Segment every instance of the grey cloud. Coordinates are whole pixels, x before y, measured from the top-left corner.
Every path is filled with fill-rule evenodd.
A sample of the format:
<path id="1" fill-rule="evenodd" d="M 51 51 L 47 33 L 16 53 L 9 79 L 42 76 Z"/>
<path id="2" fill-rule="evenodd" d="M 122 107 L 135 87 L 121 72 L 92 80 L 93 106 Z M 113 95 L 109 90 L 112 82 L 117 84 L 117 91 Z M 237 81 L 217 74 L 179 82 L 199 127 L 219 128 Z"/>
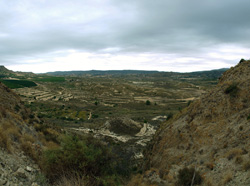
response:
<path id="1" fill-rule="evenodd" d="M 161 43 L 163 51 L 166 50 L 164 43 L 170 44 L 167 48 L 171 50 L 171 44 L 179 46 L 186 45 L 187 48 L 193 48 L 200 43 L 212 43 L 214 44 L 222 42 L 245 42 L 249 37 L 248 27 L 249 23 L 249 11 L 248 9 L 250 2 L 244 1 L 205 1 L 194 1 L 167 1 L 153 2 L 145 1 L 146 3 L 141 3 L 141 9 L 139 20 L 124 33 L 125 41 L 130 41 L 130 37 L 139 44 L 144 42 L 148 42 L 152 41 L 152 47 L 156 43 Z M 188 43 L 196 43 L 196 45 L 190 44 Z"/>
<path id="2" fill-rule="evenodd" d="M 68 1 L 62 1 L 58 0 L 50 1 L 15 0 L 11 1 L 0 2 L 0 62 L 16 63 L 11 60 L 14 56 L 19 57 L 41 54 L 42 55 L 49 52 L 66 49 L 72 49 L 95 52 L 99 52 L 106 48 L 110 48 L 115 47 L 120 48 L 119 52 L 127 53 L 134 52 L 177 53 L 191 55 L 195 55 L 214 45 L 231 44 L 243 45 L 249 48 L 250 28 L 249 12 L 250 1 L 244 0 L 206 0 L 208 1 L 194 0 L 185 1 L 183 0 L 159 0 L 155 1 L 149 0 L 141 0 L 136 1 L 132 0 L 122 1 L 113 0 L 107 1 L 82 1 L 78 0 Z M 8 36 L 1 36 L 1 33 L 8 34 Z"/>

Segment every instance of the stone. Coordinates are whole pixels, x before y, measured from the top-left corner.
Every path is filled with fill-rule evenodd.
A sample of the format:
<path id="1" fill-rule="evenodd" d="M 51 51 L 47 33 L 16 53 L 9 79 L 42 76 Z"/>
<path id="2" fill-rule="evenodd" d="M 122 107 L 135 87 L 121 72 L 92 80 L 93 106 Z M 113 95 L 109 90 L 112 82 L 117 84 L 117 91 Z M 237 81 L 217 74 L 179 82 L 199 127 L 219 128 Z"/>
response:
<path id="1" fill-rule="evenodd" d="M 27 166 L 26 169 L 27 172 L 32 172 L 33 170 L 31 167 Z"/>
<path id="2" fill-rule="evenodd" d="M 5 185 L 7 182 L 7 180 L 0 180 L 0 185 Z"/>
<path id="3" fill-rule="evenodd" d="M 33 182 L 31 186 L 40 186 L 38 184 L 34 182 L 34 184 Z"/>
<path id="4" fill-rule="evenodd" d="M 25 170 L 23 168 L 19 168 L 14 174 L 17 178 L 22 178 L 26 179 L 27 177 L 25 173 Z"/>

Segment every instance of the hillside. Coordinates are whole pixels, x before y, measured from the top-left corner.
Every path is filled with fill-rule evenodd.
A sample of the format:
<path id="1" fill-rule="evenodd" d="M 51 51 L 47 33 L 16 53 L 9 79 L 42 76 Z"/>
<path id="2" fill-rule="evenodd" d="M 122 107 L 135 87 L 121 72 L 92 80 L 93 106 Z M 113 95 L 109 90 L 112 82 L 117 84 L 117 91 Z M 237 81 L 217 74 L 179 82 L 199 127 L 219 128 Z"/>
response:
<path id="1" fill-rule="evenodd" d="M 194 175 L 203 180 L 202 185 L 236 185 L 245 186 L 250 185 L 250 142 L 249 138 L 250 124 L 250 61 L 241 61 L 239 64 L 225 72 L 214 89 L 202 96 L 188 107 L 172 119 L 162 125 L 155 135 L 151 145 L 146 152 L 146 160 L 145 173 L 141 176 L 137 176 L 129 185 L 153 185 L 190 185 Z M 182 168 L 194 168 L 197 172 L 193 175 L 193 170 L 189 175 L 188 170 Z M 193 183 L 201 183 L 197 180 Z"/>
<path id="2" fill-rule="evenodd" d="M 5 77 L 17 77 L 15 76 L 24 77 L 31 77 L 35 76 L 35 74 L 31 72 L 18 72 L 20 71 L 15 72 L 6 68 L 5 66 L 0 65 L 0 78 Z"/>
<path id="3" fill-rule="evenodd" d="M 30 157 L 35 151 L 35 147 L 38 151 L 39 147 L 39 143 L 37 133 L 31 125 L 39 121 L 32 115 L 30 111 L 25 108 L 19 97 L 15 93 L 0 82 L 0 185 L 38 185 L 35 181 L 37 176 L 40 171 L 38 167 Z"/>
<path id="4" fill-rule="evenodd" d="M 0 66 L 0 76 L 13 74 L 14 72 L 10 70 L 9 70 L 4 66 Z"/>

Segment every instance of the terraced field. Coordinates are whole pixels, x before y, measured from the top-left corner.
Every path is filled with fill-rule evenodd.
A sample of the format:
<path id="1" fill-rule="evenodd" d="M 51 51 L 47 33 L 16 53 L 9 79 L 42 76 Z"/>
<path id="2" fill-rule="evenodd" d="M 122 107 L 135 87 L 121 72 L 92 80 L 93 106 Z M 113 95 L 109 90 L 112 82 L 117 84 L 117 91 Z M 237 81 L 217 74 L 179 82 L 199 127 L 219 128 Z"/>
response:
<path id="1" fill-rule="evenodd" d="M 189 104 L 189 102 L 200 96 L 204 91 L 206 87 L 192 83 L 198 79 L 193 79 L 189 81 L 185 80 L 176 80 L 172 78 L 145 76 L 127 76 L 123 77 L 97 76 L 84 76 L 82 77 L 51 78 L 45 78 L 43 81 L 42 78 L 33 78 L 33 80 L 38 79 L 36 87 L 25 88 L 21 88 L 14 90 L 20 95 L 30 108 L 40 116 L 56 125 L 59 124 L 68 127 L 89 126 L 93 127 L 103 125 L 106 120 L 117 117 L 125 116 L 142 123 L 146 121 L 156 125 L 162 121 L 162 118 L 167 118 L 168 116 L 178 112 Z M 158 115 L 160 119 L 156 119 Z"/>
<path id="2" fill-rule="evenodd" d="M 34 100 L 41 101 L 57 101 L 61 100 L 66 101 L 70 101 L 68 100 L 75 98 L 69 93 L 55 92 L 47 90 L 46 91 L 33 88 L 19 88 L 21 89 L 16 89 L 15 91 L 24 98 L 25 101 L 34 102 Z"/>

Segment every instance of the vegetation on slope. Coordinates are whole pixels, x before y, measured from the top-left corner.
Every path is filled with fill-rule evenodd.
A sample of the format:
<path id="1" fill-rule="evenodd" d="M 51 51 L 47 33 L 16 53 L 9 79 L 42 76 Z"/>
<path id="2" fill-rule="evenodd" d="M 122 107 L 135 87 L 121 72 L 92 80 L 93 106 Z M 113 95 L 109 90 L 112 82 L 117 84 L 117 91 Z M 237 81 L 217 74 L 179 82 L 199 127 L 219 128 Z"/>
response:
<path id="1" fill-rule="evenodd" d="M 46 175 L 50 181 L 55 182 L 59 180 L 63 177 L 67 177 L 70 179 L 77 177 L 83 178 L 88 181 L 88 185 L 119 185 L 120 181 L 119 172 L 117 168 L 119 163 L 119 162 L 110 149 L 109 149 L 95 139 L 82 139 L 78 136 L 65 135 L 63 138 L 59 147 L 57 148 L 45 150 L 43 154 L 42 167 Z"/>
<path id="2" fill-rule="evenodd" d="M 123 151 L 117 152 L 117 149 L 112 148 L 91 138 L 84 138 L 75 134 L 67 135 L 58 128 L 47 125 L 41 120 L 23 106 L 19 99 L 15 96 L 19 100 L 14 103 L 10 95 L 4 95 L 11 98 L 7 101 L 2 94 L 3 101 L 5 99 L 5 103 L 11 108 L 6 113 L 6 107 L 4 104 L 2 115 L 4 119 L 13 117 L 15 122 L 11 122 L 8 124 L 1 123 L 0 132 L 0 138 L 2 142 L 1 146 L 11 152 L 17 144 L 24 152 L 35 160 L 39 164 L 41 169 L 52 184 L 56 184 L 62 180 L 70 183 L 81 181 L 88 185 L 117 185 L 121 184 L 124 178 L 128 178 L 131 172 L 129 165 L 129 160 L 120 155 Z M 161 83 L 158 82 L 159 79 L 154 79 L 152 84 L 166 88 L 177 88 L 185 84 L 190 88 L 200 89 L 197 87 L 193 87 L 184 81 L 178 83 L 178 87 L 173 80 L 170 84 L 164 77 Z M 45 77 L 33 77 L 32 81 L 49 84 L 55 88 L 53 83 L 56 82 L 60 83 L 66 80 L 62 77 Z M 68 119 L 77 120 L 80 113 L 84 113 L 81 119 L 86 119 L 86 112 L 76 109 L 78 113 L 71 116 L 65 114 L 67 109 L 55 109 L 57 107 L 53 108 L 55 117 L 59 114 Z M 138 95 L 146 92 L 155 93 L 154 97 L 159 93 L 159 89 L 156 93 L 152 91 L 151 84 L 145 89 L 145 85 L 149 82 L 143 82 L 140 78 L 145 76 L 142 74 L 139 79 L 143 84 L 139 90 Z M 154 111 L 156 107 L 161 108 L 150 99 L 148 102 L 144 100 L 136 106 L 150 108 Z M 98 95 L 105 92 L 98 82 L 97 86 L 86 86 L 85 89 L 90 87 L 90 94 L 94 92 Z M 98 99 L 98 104 L 93 104 L 97 101 L 96 97 L 91 103 L 93 108 L 97 108 L 96 110 L 106 109 L 105 103 Z M 129 89 L 134 90 L 131 85 L 127 85 L 118 90 L 113 89 L 113 95 L 120 95 L 124 90 Z M 118 114 L 128 114 L 128 112 L 135 105 L 131 104 L 124 104 L 125 111 Z M 74 88 L 78 86 L 79 82 L 75 81 L 66 88 Z M 46 111 L 51 114 L 52 107 L 48 104 Z M 2 88 L 11 93 L 11 91 L 5 87 Z M 114 106 L 114 110 L 118 110 L 116 104 Z M 168 119 L 171 120 L 172 116 L 170 113 Z M 17 117 L 20 123 L 16 124 Z M 138 110 L 136 107 L 136 115 L 138 115 Z M 182 93 L 187 93 L 186 88 Z M 171 96 L 177 96 L 173 92 Z M 152 80 L 149 76 L 147 81 Z M 165 96 L 164 91 L 161 95 Z M 137 87 L 136 81 L 134 87 Z M 104 97 L 110 97 L 105 94 Z M 67 111 L 72 112 L 69 108 Z M 61 106 L 58 103 L 58 108 Z M 112 114 L 109 110 L 110 116 Z M 183 105 L 187 103 L 185 101 Z"/>
<path id="3" fill-rule="evenodd" d="M 243 61 L 223 74 L 218 84 L 214 89 L 203 95 L 200 99 L 195 101 L 186 109 L 168 121 L 162 124 L 160 128 L 155 135 L 151 145 L 148 148 L 146 152 L 147 160 L 145 168 L 146 170 L 142 176 L 138 176 L 131 183 L 140 183 L 148 185 L 155 183 L 165 185 L 178 184 L 183 176 L 178 178 L 178 172 L 187 168 L 199 171 L 204 181 L 204 185 L 250 185 L 249 168 L 250 147 L 249 134 L 250 127 L 248 118 L 250 109 L 250 61 Z M 191 173 L 188 180 L 183 182 L 190 184 Z"/>
<path id="4" fill-rule="evenodd" d="M 47 178 L 49 183 L 53 184 L 58 184 L 62 180 L 73 183 L 78 180 L 83 181 L 82 185 L 120 185 L 124 179 L 128 179 L 130 172 L 127 161 L 125 164 L 122 159 L 115 153 L 113 149 L 108 147 L 99 141 L 93 138 L 80 136 L 76 134 L 65 134 L 60 128 L 48 126 L 36 117 L 33 113 L 26 109 L 18 96 L 13 92 L 1 83 L 0 84 L 0 147 L 7 150 L 10 153 L 15 153 L 21 150 L 28 156 L 30 156 L 40 167 L 43 173 Z"/>
<path id="5" fill-rule="evenodd" d="M 48 76 L 40 76 L 32 78 L 33 81 L 38 82 L 65 82 L 65 78 L 63 77 Z"/>

